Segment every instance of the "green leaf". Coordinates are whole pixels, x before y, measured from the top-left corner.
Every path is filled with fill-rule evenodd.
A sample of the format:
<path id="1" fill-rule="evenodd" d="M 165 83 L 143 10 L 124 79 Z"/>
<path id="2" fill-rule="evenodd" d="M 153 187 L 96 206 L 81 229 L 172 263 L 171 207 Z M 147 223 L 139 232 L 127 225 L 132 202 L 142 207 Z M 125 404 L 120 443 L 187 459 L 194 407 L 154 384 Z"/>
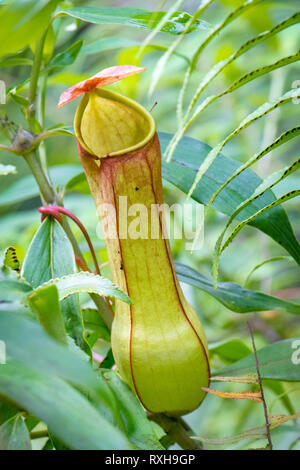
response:
<path id="1" fill-rule="evenodd" d="M 0 395 L 8 399 L 34 415 L 47 424 L 54 434 L 67 444 L 75 448 L 108 448 L 130 448 L 128 441 L 114 426 L 119 426 L 119 415 L 115 399 L 104 379 L 95 372 L 87 361 L 80 356 L 76 351 L 71 351 L 50 338 L 38 323 L 26 320 L 19 315 L 13 315 L 8 312 L 2 312 L 0 316 L 0 339 L 6 343 L 7 364 L 1 368 L 0 381 Z M 90 399 L 92 403 L 88 402 L 79 392 L 74 390 L 72 385 Z M 98 444 L 93 435 L 97 436 Z M 82 437 L 83 443 L 79 444 Z"/>
<path id="2" fill-rule="evenodd" d="M 59 0 L 42 0 L 38 2 L 34 0 L 12 0 L 6 5 L 1 7 L 0 12 L 0 21 L 1 25 L 0 36 L 1 51 L 0 56 L 4 56 L 20 50 L 32 43 L 43 34 L 51 15 L 56 7 Z"/>
<path id="3" fill-rule="evenodd" d="M 9 405 L 1 400 L 0 401 L 0 425 L 7 421 L 11 418 L 17 415 L 19 411 L 18 408 Z"/>
<path id="4" fill-rule="evenodd" d="M 236 58 L 240 56 L 244 52 L 255 45 L 262 40 L 266 39 L 268 35 L 265 38 L 264 34 L 257 37 L 260 41 L 255 41 L 249 40 L 234 54 L 225 60 L 218 62 L 215 66 L 211 68 L 200 84 L 190 104 L 182 122 L 179 127 L 166 151 L 166 157 L 167 161 L 170 161 L 178 143 L 184 134 L 190 126 L 208 106 L 220 98 L 230 93 L 252 81 L 272 71 L 295 62 L 299 60 L 300 56 L 299 51 L 293 55 L 285 57 L 269 65 L 258 68 L 249 72 L 236 81 L 224 91 L 206 98 L 198 105 L 191 118 L 189 120 L 189 117 L 198 99 L 202 93 L 214 78 L 229 64 Z M 274 28 L 278 33 L 278 28 Z M 222 146 L 219 147 L 222 151 Z"/>
<path id="5" fill-rule="evenodd" d="M 49 438 L 43 447 L 42 451 L 43 450 L 54 450 L 54 446 L 52 441 L 53 440 Z"/>
<path id="6" fill-rule="evenodd" d="M 184 116 L 183 115 L 183 101 L 185 92 L 191 76 L 200 54 L 214 37 L 226 26 L 234 19 L 238 17 L 243 11 L 258 2 L 256 0 L 249 0 L 228 15 L 222 24 L 216 27 L 195 52 L 185 76 L 182 88 L 180 92 L 177 107 L 177 111 L 180 122 L 179 128 L 173 138 L 166 150 L 166 159 L 170 161 L 177 145 L 187 129 L 208 106 L 219 98 L 239 88 L 249 82 L 276 69 L 284 66 L 299 60 L 299 51 L 295 54 L 281 59 L 272 64 L 259 68 L 248 73 L 243 76 L 224 91 L 218 94 L 209 96 L 198 105 L 191 118 L 189 117 L 201 94 L 216 76 L 224 70 L 224 68 L 252 48 L 271 37 L 295 24 L 299 23 L 300 19 L 300 14 L 297 12 L 272 28 L 271 30 L 263 32 L 247 41 L 239 47 L 237 51 L 226 59 L 214 65 L 205 76 L 199 85 L 192 99 Z M 204 166 L 198 176 L 204 171 Z"/>
<path id="7" fill-rule="evenodd" d="M 184 38 L 185 37 L 184 33 L 188 31 L 190 27 L 192 27 L 196 21 L 197 22 L 199 17 L 212 2 L 214 0 L 204 0 L 199 7 L 186 25 L 183 33 L 178 37 L 176 41 L 173 41 L 165 53 L 160 59 L 157 63 L 154 72 L 153 72 L 150 86 L 148 94 L 152 96 L 154 90 L 159 79 L 163 72 L 170 57 L 175 51 L 178 47 Z M 155 29 L 146 39 L 142 47 L 144 48 L 145 44 L 149 43 L 156 33 Z M 159 24 L 157 28 L 158 30 Z"/>
<path id="8" fill-rule="evenodd" d="M 32 290 L 32 288 L 28 282 L 21 278 L 19 274 L 18 274 L 8 266 L 5 263 L 5 255 L 0 257 L 0 312 L 5 311 L 17 312 L 27 317 L 32 319 L 35 317 L 31 310 L 27 307 L 25 303 L 27 296 Z"/>
<path id="9" fill-rule="evenodd" d="M 268 388 L 273 391 L 273 392 L 276 396 L 272 403 L 273 403 L 272 405 L 270 404 L 269 412 L 273 408 L 274 400 L 275 401 L 280 400 L 290 414 L 294 414 L 295 413 L 295 409 L 292 403 L 291 399 L 289 395 L 289 391 L 285 389 L 284 382 L 282 382 L 274 380 L 268 380 L 264 379 L 263 386 Z"/>
<path id="10" fill-rule="evenodd" d="M 204 161 L 211 148 L 207 145 L 195 139 L 184 137 L 176 148 L 173 159 L 170 163 L 162 162 L 162 174 L 165 179 L 187 194 L 194 179 L 200 164 Z M 277 206 L 250 221 L 250 224 L 268 235 L 288 251 L 298 264 L 300 264 L 300 246 L 294 234 L 288 218 L 282 206 Z M 240 204 L 249 198 L 262 181 L 259 176 L 250 169 L 246 169 L 225 187 L 212 204 L 213 208 L 230 216 Z M 220 153 L 201 179 L 192 196 L 194 200 L 205 205 L 209 202 L 211 197 L 218 189 L 224 183 L 240 168 L 240 163 L 225 156 Z M 243 220 L 254 214 L 259 210 L 276 200 L 272 191 L 267 191 L 264 195 L 254 201 L 246 207 L 237 216 L 237 220 Z M 159 133 L 162 150 L 167 147 L 172 135 L 165 133 Z"/>
<path id="11" fill-rule="evenodd" d="M 10 174 L 15 174 L 16 172 L 16 167 L 12 165 L 6 165 L 0 164 L 0 176 L 4 176 Z"/>
<path id="12" fill-rule="evenodd" d="M 231 363 L 237 361 L 250 354 L 251 354 L 251 350 L 243 341 L 236 339 L 227 340 L 212 344 L 209 344 L 209 352 L 218 355 L 223 361 Z"/>
<path id="13" fill-rule="evenodd" d="M 23 366 L 28 366 L 33 369 L 38 373 L 45 373 L 50 378 L 57 377 L 71 384 L 90 397 L 101 414 L 112 422 L 116 422 L 116 403 L 110 392 L 106 383 L 102 377 L 98 377 L 91 367 L 86 355 L 80 350 L 80 355 L 76 349 L 71 350 L 60 344 L 49 336 L 37 322 L 29 320 L 19 315 L 12 314 L 7 311 L 2 311 L 0 317 L 0 339 L 5 342 L 7 358 L 10 359 Z M 4 373 L 6 366 L 1 367 L 1 372 L 0 377 Z"/>
<path id="14" fill-rule="evenodd" d="M 83 43 L 83 40 L 79 40 L 73 44 L 68 48 L 64 51 L 60 53 L 53 57 L 46 67 L 45 70 L 47 72 L 53 71 L 53 70 L 68 66 L 74 63 L 79 53 Z"/>
<path id="15" fill-rule="evenodd" d="M 64 135 L 74 137 L 74 133 L 73 128 L 72 126 L 66 126 L 63 124 L 57 124 L 53 127 L 49 127 L 51 128 L 46 129 L 44 133 L 45 137 L 49 137 L 59 135 Z M 72 168 L 72 165 L 63 165 L 67 168 Z M 57 169 L 58 171 L 59 167 L 60 166 L 54 167 L 53 166 L 53 170 Z"/>
<path id="16" fill-rule="evenodd" d="M 176 16 L 176 10 L 181 7 L 181 4 L 183 4 L 184 0 L 175 0 L 172 5 L 170 5 L 167 11 L 162 15 L 157 23 L 150 33 L 148 34 L 144 40 L 140 50 L 140 54 L 142 53 L 144 49 L 154 38 L 167 24 L 170 19 L 174 16 L 174 13 Z M 191 24 L 191 18 L 189 18 L 188 24 L 184 28 L 188 30 Z M 155 15 L 155 16 L 158 15 L 158 11 Z M 184 31 L 181 32 L 184 33 Z"/>
<path id="17" fill-rule="evenodd" d="M 250 169 L 240 173 L 241 163 L 219 154 L 198 185 L 192 197 L 199 203 L 207 204 L 215 192 L 223 185 L 224 189 L 218 196 L 212 205 L 216 210 L 230 216 L 240 204 L 249 198 L 262 181 L 260 177 Z M 204 160 L 210 149 L 209 145 L 185 136 L 180 142 L 175 152 L 174 158 L 170 163 L 162 162 L 162 172 L 164 179 L 172 183 L 187 194 L 200 163 Z M 287 216 L 282 207 L 277 207 L 270 210 L 263 215 L 255 218 L 249 223 L 268 235 L 280 244 L 291 254 L 298 264 L 300 263 L 300 246 L 293 232 Z M 268 191 L 264 195 L 247 206 L 235 217 L 239 220 L 249 217 L 276 199 L 272 191 Z M 73 190 L 87 194 L 89 190 L 84 173 L 77 173 L 66 185 L 67 192 Z M 287 132 L 276 141 L 276 147 L 283 140 L 285 141 L 291 139 L 293 135 L 298 135 L 298 127 Z M 166 148 L 173 135 L 161 132 L 159 134 L 162 151 Z M 238 173 L 238 178 L 231 180 L 230 184 L 224 185 L 228 179 Z"/>
<path id="18" fill-rule="evenodd" d="M 18 57 L 13 57 L 9 58 L 0 60 L 0 68 L 8 67 L 12 67 L 16 66 L 23 65 L 31 66 L 33 62 L 31 59 Z"/>
<path id="19" fill-rule="evenodd" d="M 58 222 L 54 218 L 47 217 L 39 228 L 34 237 L 27 252 L 22 269 L 22 276 L 30 283 L 33 288 L 37 288 L 51 279 L 74 273 L 76 270 L 75 260 L 72 246 L 64 231 Z M 65 323 L 67 332 L 72 336 L 80 347 L 86 346 L 83 336 L 83 324 L 78 296 L 79 295 L 75 294 L 62 301 L 61 308 Z"/>
<path id="20" fill-rule="evenodd" d="M 227 246 L 231 243 L 242 228 L 257 216 L 264 213 L 271 208 L 276 206 L 290 199 L 300 195 L 300 191 L 293 191 L 286 194 L 258 211 L 254 214 L 237 225 L 222 246 L 221 245 L 227 229 L 230 225 L 237 214 L 242 211 L 244 207 L 245 207 L 253 201 L 262 196 L 264 193 L 286 177 L 300 167 L 300 159 L 299 159 L 289 166 L 272 174 L 263 181 L 256 189 L 253 194 L 234 211 L 224 228 L 215 245 L 214 255 L 213 272 L 215 283 L 218 275 L 218 269 L 220 256 Z"/>
<path id="21" fill-rule="evenodd" d="M 272 71 L 295 62 L 299 61 L 300 57 L 300 51 L 298 50 L 295 54 L 288 56 L 284 57 L 273 63 L 256 69 L 249 72 L 244 75 L 236 81 L 227 89 L 221 95 L 230 93 L 253 80 L 259 77 L 269 73 Z"/>
<path id="22" fill-rule="evenodd" d="M 63 10 L 58 14 L 63 15 L 67 15 L 87 22 L 99 24 L 119 24 L 127 26 L 132 26 L 149 30 L 155 29 L 167 12 L 157 11 L 152 12 L 143 9 L 115 7 L 110 8 L 86 7 L 75 7 L 69 9 Z M 187 24 L 192 16 L 185 12 L 174 12 L 162 28 L 161 31 L 173 34 L 179 34 L 183 32 L 186 24 Z M 200 29 L 206 29 L 211 26 L 206 22 L 198 19 L 189 29 L 187 32 L 196 31 Z"/>
<path id="23" fill-rule="evenodd" d="M 16 93 L 15 90 L 11 90 L 8 95 L 8 97 L 10 97 L 19 105 L 23 107 L 27 107 L 29 104 L 29 100 L 26 98 L 25 98 L 19 94 Z"/>
<path id="24" fill-rule="evenodd" d="M 266 31 L 247 41 L 239 47 L 237 51 L 224 60 L 219 62 L 213 66 L 205 76 L 199 85 L 191 101 L 185 116 L 186 121 L 201 94 L 212 81 L 216 77 L 229 65 L 249 50 L 283 30 L 300 21 L 300 15 L 292 15 L 291 17 L 276 25 L 270 31 Z M 271 64 L 258 68 L 247 73 L 237 80 L 224 91 L 213 97 L 213 101 L 243 86 L 253 80 L 270 72 L 279 68 L 295 62 L 299 60 L 299 49 L 296 54 L 285 57 Z M 196 111 L 191 120 L 193 122 L 200 113 Z"/>
<path id="25" fill-rule="evenodd" d="M 152 425 L 147 418 L 146 413 L 140 402 L 130 389 L 127 384 L 126 385 L 115 371 L 103 371 L 102 373 L 114 395 L 117 401 L 120 413 L 124 422 L 126 433 L 131 441 L 135 443 L 139 448 L 147 450 L 165 450 L 157 438 Z"/>
<path id="26" fill-rule="evenodd" d="M 108 279 L 92 273 L 83 271 L 78 273 L 70 274 L 60 278 L 52 279 L 48 282 L 43 284 L 36 292 L 46 287 L 54 284 L 57 287 L 59 295 L 59 299 L 62 300 L 75 293 L 83 293 L 83 292 L 99 294 L 100 296 L 117 298 L 127 303 L 132 304 L 132 302 L 125 292 L 124 292 L 117 287 Z"/>
<path id="27" fill-rule="evenodd" d="M 242 164 L 218 189 L 212 196 L 209 202 L 209 206 L 213 202 L 221 191 L 236 177 L 240 174 L 246 169 L 253 165 L 254 163 L 258 161 L 266 155 L 271 155 L 273 150 L 277 148 L 295 137 L 299 136 L 300 132 L 300 126 L 292 128 L 286 131 L 282 134 L 274 141 L 262 150 L 253 155 L 250 159 L 248 159 L 246 163 Z"/>
<path id="28" fill-rule="evenodd" d="M 195 67 L 198 59 L 201 53 L 214 38 L 219 35 L 220 32 L 233 21 L 239 17 L 262 0 L 246 0 L 234 10 L 229 13 L 221 24 L 217 25 L 205 39 L 203 43 L 201 43 L 194 54 L 193 59 L 193 67 Z"/>
<path id="29" fill-rule="evenodd" d="M 93 347 L 96 342 L 99 338 L 103 339 L 105 341 L 110 342 L 110 332 L 99 313 L 96 309 L 89 308 L 87 309 L 83 309 L 82 313 L 83 313 L 84 324 L 85 332 L 85 337 L 87 341 L 91 348 Z"/>
<path id="30" fill-rule="evenodd" d="M 110 369 L 115 365 L 115 361 L 113 355 L 111 347 L 106 354 L 106 355 L 104 359 L 101 363 L 101 366 L 99 366 L 103 369 Z"/>
<path id="31" fill-rule="evenodd" d="M 37 196 L 39 195 L 39 190 L 36 181 L 32 175 L 28 175 L 20 179 L 5 189 L 1 191 L 0 198 L 0 207 L 5 208 L 9 208 L 10 206 Z M 82 167 L 79 165 L 58 165 L 50 168 L 50 176 L 53 182 L 58 185 L 64 185 L 66 181 L 66 178 L 71 178 L 81 172 L 82 172 Z"/>
<path id="32" fill-rule="evenodd" d="M 284 104 L 288 103 L 294 98 L 300 97 L 300 92 L 296 89 L 292 89 L 283 95 L 275 99 L 270 102 L 266 102 L 251 113 L 247 116 L 243 120 L 237 128 L 233 130 L 230 134 L 211 150 L 207 156 L 198 169 L 195 179 L 188 193 L 189 198 L 193 193 L 201 179 L 213 162 L 218 155 L 229 141 L 239 134 L 251 124 Z"/>
<path id="33" fill-rule="evenodd" d="M 25 423 L 23 419 L 22 415 L 18 414 L 7 421 L 0 426 L 0 450 L 31 450 L 31 443 L 29 434 Z"/>
<path id="34" fill-rule="evenodd" d="M 222 247 L 222 251 L 230 244 L 241 229 L 249 222 L 259 215 L 264 213 L 270 209 L 287 201 L 288 200 L 292 199 L 292 198 L 300 196 L 300 190 L 294 190 L 287 193 L 263 208 L 255 214 L 254 214 L 250 217 L 239 224 L 229 236 Z"/>
<path id="35" fill-rule="evenodd" d="M 299 350 L 300 338 L 296 338 L 275 342 L 257 351 L 260 372 L 262 379 L 269 379 L 285 381 L 300 381 L 300 364 L 296 357 L 297 355 L 297 346 Z M 236 376 L 256 373 L 256 367 L 254 353 L 216 373 L 217 375 L 230 376 Z"/>
<path id="36" fill-rule="evenodd" d="M 47 424 L 56 435 L 71 448 L 80 450 L 123 449 L 132 449 L 132 446 L 123 434 L 102 417 L 95 407 L 83 395 L 59 378 L 50 376 L 45 372 L 38 373 L 28 366 L 15 362 L 8 362 L 1 373 L 0 378 L 0 393 L 21 406 Z"/>
<path id="37" fill-rule="evenodd" d="M 9 276 L 11 275 L 4 276 L 2 273 L 0 276 L 0 298 L 1 302 L 12 302 L 16 300 L 23 301 L 25 297 L 28 293 L 32 291 L 32 288 L 29 283 L 22 279 L 18 276 Z"/>
<path id="38" fill-rule="evenodd" d="M 184 98 L 192 73 L 196 67 L 199 58 L 204 49 L 208 46 L 213 39 L 218 36 L 223 29 L 227 27 L 230 23 L 236 19 L 261 0 L 247 0 L 241 5 L 240 5 L 234 10 L 229 13 L 221 24 L 216 25 L 207 37 L 200 44 L 197 48 L 193 55 L 191 63 L 185 75 L 182 87 L 179 96 L 177 106 L 177 110 L 180 121 L 182 120 L 182 115 Z"/>
<path id="39" fill-rule="evenodd" d="M 90 189 L 84 172 L 80 172 L 68 181 L 65 186 L 65 191 L 67 192 L 74 191 L 79 192 L 85 194 L 90 194 Z"/>
<path id="40" fill-rule="evenodd" d="M 213 297 L 229 309 L 235 312 L 240 313 L 271 310 L 276 309 L 283 309 L 290 313 L 300 314 L 300 305 L 268 295 L 258 292 L 246 289 L 235 283 L 231 282 L 219 282 L 217 285 L 217 289 L 214 288 L 213 281 L 208 279 L 193 269 L 178 263 L 174 263 L 179 280 L 199 288 L 203 290 Z"/>
<path id="41" fill-rule="evenodd" d="M 31 294 L 29 295 L 28 300 L 30 308 L 37 314 L 40 323 L 48 334 L 61 343 L 66 345 L 68 344 L 65 327 L 60 307 L 57 287 L 54 285 L 43 286 L 37 289 Z"/>

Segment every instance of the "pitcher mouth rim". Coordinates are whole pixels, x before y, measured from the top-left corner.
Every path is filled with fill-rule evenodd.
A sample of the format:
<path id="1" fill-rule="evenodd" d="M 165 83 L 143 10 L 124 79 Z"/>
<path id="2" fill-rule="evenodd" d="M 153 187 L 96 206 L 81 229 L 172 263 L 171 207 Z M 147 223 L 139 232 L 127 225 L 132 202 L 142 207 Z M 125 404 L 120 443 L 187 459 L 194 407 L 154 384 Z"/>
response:
<path id="1" fill-rule="evenodd" d="M 154 136 L 156 131 L 156 124 L 154 119 L 150 112 L 148 111 L 141 105 L 135 101 L 118 93 L 101 88 L 93 89 L 93 93 L 97 93 L 99 96 L 119 102 L 134 109 L 145 117 L 147 122 L 149 125 L 149 131 L 145 137 L 134 145 L 129 147 L 118 150 L 105 155 L 99 156 L 94 153 L 86 144 L 82 138 L 80 126 L 83 113 L 88 102 L 89 97 L 89 93 L 85 93 L 80 102 L 75 114 L 74 123 L 74 129 L 76 137 L 83 148 L 90 154 L 98 159 L 123 155 L 139 149 L 143 147 L 148 143 L 149 143 Z"/>

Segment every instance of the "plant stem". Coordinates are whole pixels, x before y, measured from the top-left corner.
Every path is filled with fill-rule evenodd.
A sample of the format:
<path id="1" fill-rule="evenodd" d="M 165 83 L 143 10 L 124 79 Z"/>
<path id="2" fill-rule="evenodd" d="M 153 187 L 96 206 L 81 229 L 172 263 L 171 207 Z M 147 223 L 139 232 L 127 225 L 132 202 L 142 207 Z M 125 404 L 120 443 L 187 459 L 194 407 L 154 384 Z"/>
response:
<path id="1" fill-rule="evenodd" d="M 47 177 L 35 152 L 33 152 L 28 154 L 24 155 L 24 157 L 31 170 L 32 173 L 36 180 L 39 187 L 42 199 L 46 204 L 54 204 L 58 202 L 57 200 L 58 196 L 55 190 L 49 181 Z"/>
<path id="2" fill-rule="evenodd" d="M 34 131 L 35 111 L 35 104 L 37 92 L 37 88 L 40 71 L 42 61 L 44 44 L 48 30 L 48 26 L 45 31 L 41 37 L 37 42 L 36 47 L 34 60 L 31 75 L 29 91 L 29 112 L 28 119 L 30 126 L 31 130 Z"/>
<path id="3" fill-rule="evenodd" d="M 35 133 L 36 103 L 38 83 L 43 56 L 43 51 L 46 38 L 51 21 L 38 42 L 37 40 L 35 55 L 31 73 L 29 92 L 29 103 L 27 119 L 31 132 Z M 47 73 L 43 78 L 40 94 L 40 97 L 38 109 L 38 119 L 42 128 L 44 127 L 44 115 L 45 97 L 47 81 Z M 39 157 L 44 174 L 50 183 L 50 178 L 47 167 L 46 158 L 45 144 L 43 141 L 38 149 Z"/>
<path id="4" fill-rule="evenodd" d="M 0 150 L 2 150 L 6 152 L 15 153 L 17 153 L 12 149 L 14 148 L 4 145 L 0 144 Z"/>
<path id="5" fill-rule="evenodd" d="M 250 333 L 253 348 L 257 373 L 260 390 L 263 404 L 265 420 L 266 422 L 266 433 L 269 445 L 269 450 L 273 450 L 273 445 L 271 437 L 270 428 L 270 423 L 269 418 L 266 401 L 265 400 L 264 392 L 262 382 L 259 365 L 258 357 L 253 334 L 252 329 L 250 322 L 248 322 L 248 326 Z"/>
<path id="6" fill-rule="evenodd" d="M 48 431 L 46 428 L 45 430 L 35 431 L 34 431 L 30 433 L 30 437 L 31 439 L 35 439 L 44 438 L 49 436 Z"/>
<path id="7" fill-rule="evenodd" d="M 202 444 L 191 437 L 194 433 L 187 423 L 181 418 L 172 418 L 162 413 L 148 413 L 148 418 L 156 423 L 161 426 L 168 436 L 170 436 L 174 442 L 176 442 L 182 449 L 187 450 L 202 450 Z"/>
<path id="8" fill-rule="evenodd" d="M 45 101 L 47 82 L 48 76 L 46 72 L 42 77 L 42 83 L 40 89 L 39 97 L 38 102 L 38 120 L 42 128 L 43 129 L 44 129 L 45 121 Z M 50 182 L 50 177 L 47 164 L 46 145 L 44 139 L 40 144 L 38 148 L 39 156 L 43 170 Z"/>

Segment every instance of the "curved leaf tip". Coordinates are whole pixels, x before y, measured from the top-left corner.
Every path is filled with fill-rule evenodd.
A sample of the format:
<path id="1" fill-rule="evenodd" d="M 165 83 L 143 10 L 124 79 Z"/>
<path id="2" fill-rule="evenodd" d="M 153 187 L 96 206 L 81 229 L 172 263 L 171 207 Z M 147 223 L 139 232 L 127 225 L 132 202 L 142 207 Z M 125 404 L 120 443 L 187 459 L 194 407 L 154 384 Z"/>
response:
<path id="1" fill-rule="evenodd" d="M 59 108 L 86 92 L 88 92 L 98 87 L 108 85 L 125 78 L 138 73 L 144 72 L 145 68 L 138 67 L 131 65 L 121 65 L 119 66 L 115 66 L 104 69 L 95 75 L 85 80 L 80 82 L 73 86 L 67 89 L 61 94 L 57 107 Z"/>

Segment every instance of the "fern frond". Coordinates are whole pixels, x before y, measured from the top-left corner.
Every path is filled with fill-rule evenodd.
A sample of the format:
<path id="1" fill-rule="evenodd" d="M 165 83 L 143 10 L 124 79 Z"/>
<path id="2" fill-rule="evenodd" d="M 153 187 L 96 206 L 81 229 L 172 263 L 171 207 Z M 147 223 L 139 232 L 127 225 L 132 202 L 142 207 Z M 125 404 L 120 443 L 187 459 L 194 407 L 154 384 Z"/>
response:
<path id="1" fill-rule="evenodd" d="M 157 25 L 144 40 L 140 48 L 139 55 L 141 55 L 144 49 L 154 38 L 161 30 L 165 25 L 171 17 L 173 15 L 183 2 L 185 0 L 177 0 L 174 5 L 170 8 L 158 23 Z"/>
<path id="2" fill-rule="evenodd" d="M 193 184 L 188 193 L 188 198 L 192 195 L 197 185 L 204 174 L 227 143 L 237 135 L 251 124 L 272 111 L 280 106 L 289 102 L 294 98 L 300 98 L 300 91 L 297 89 L 293 89 L 276 99 L 270 102 L 265 103 L 250 114 L 246 117 L 236 129 L 232 132 L 221 142 L 210 151 L 206 158 L 201 165 L 198 171 Z"/>
<path id="3" fill-rule="evenodd" d="M 190 119 L 189 116 L 198 99 L 202 93 L 215 77 L 225 69 L 225 67 L 252 48 L 264 41 L 295 24 L 299 23 L 300 19 L 300 11 L 296 13 L 280 23 L 270 30 L 262 33 L 247 41 L 233 54 L 226 59 L 218 63 L 205 75 L 192 99 L 185 115 L 180 121 L 178 129 L 165 152 L 165 158 L 169 162 L 179 141 L 189 127 L 206 107 L 219 98 L 237 89 L 253 80 L 274 70 L 299 60 L 299 49 L 295 55 L 285 57 L 272 64 L 258 68 L 244 75 L 223 92 L 211 96 L 205 100 L 198 106 Z M 189 68 L 189 70 L 192 66 L 192 60 Z"/>
<path id="4" fill-rule="evenodd" d="M 276 140 L 259 152 L 254 155 L 244 164 L 237 169 L 218 189 L 211 197 L 207 205 L 208 207 L 211 206 L 214 201 L 218 195 L 231 181 L 256 162 L 266 155 L 272 152 L 276 148 L 282 145 L 300 134 L 300 126 L 290 129 L 279 136 Z"/>
<path id="5" fill-rule="evenodd" d="M 219 260 L 222 253 L 239 233 L 241 229 L 255 218 L 272 208 L 290 199 L 300 195 L 300 190 L 291 191 L 282 196 L 258 211 L 237 225 L 228 237 L 222 246 L 221 245 L 226 232 L 236 216 L 251 203 L 273 187 L 300 167 L 300 157 L 296 161 L 289 166 L 274 173 L 264 180 L 256 189 L 252 196 L 238 206 L 229 219 L 224 229 L 216 242 L 214 253 L 213 268 L 213 278 L 216 286 L 217 281 Z"/>
<path id="6" fill-rule="evenodd" d="M 198 8 L 194 15 L 190 19 L 187 23 L 184 30 L 180 36 L 178 37 L 176 41 L 171 44 L 171 45 L 165 53 L 159 60 L 157 64 L 154 72 L 152 76 L 152 79 L 149 91 L 149 96 L 151 97 L 157 84 L 160 77 L 170 57 L 175 51 L 184 38 L 185 34 L 189 29 L 201 15 L 205 10 L 214 0 L 206 0 L 200 3 Z"/>
<path id="7" fill-rule="evenodd" d="M 246 2 L 233 11 L 228 14 L 228 15 L 220 25 L 217 25 L 203 42 L 197 49 L 193 55 L 190 66 L 188 68 L 185 75 L 182 87 L 179 94 L 177 106 L 177 113 L 179 121 L 179 125 L 183 119 L 183 105 L 184 97 L 190 78 L 200 56 L 203 51 L 210 43 L 223 29 L 253 6 L 261 0 L 247 0 Z"/>
<path id="8" fill-rule="evenodd" d="M 198 88 L 190 104 L 186 115 L 188 116 L 200 96 L 204 90 L 219 73 L 238 58 L 254 47 L 282 31 L 299 22 L 300 20 L 300 11 L 275 26 L 270 30 L 262 33 L 252 38 L 239 47 L 238 50 L 226 59 L 216 64 L 203 79 Z M 247 74 L 241 78 L 242 82 L 240 85 L 238 80 L 235 84 L 235 89 L 252 80 L 258 76 L 262 75 L 280 67 L 299 60 L 299 49 L 298 52 L 293 56 L 282 59 L 266 67 L 262 67 Z"/>

